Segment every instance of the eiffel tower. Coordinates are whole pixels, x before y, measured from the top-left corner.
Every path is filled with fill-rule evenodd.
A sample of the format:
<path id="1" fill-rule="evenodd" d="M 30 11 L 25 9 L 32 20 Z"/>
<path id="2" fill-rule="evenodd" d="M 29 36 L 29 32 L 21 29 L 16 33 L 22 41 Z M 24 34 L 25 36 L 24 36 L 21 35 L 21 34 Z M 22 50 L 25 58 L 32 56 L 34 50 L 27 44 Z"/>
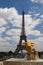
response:
<path id="1" fill-rule="evenodd" d="M 27 41 L 25 33 L 25 25 L 24 16 L 25 12 L 23 10 L 22 15 L 22 29 L 20 38 L 19 43 L 17 46 L 17 47 L 14 53 L 15 55 L 15 57 L 22 58 L 26 55 L 23 54 L 23 50 L 25 50 L 25 45 L 22 45 L 22 43 L 23 39 L 26 43 Z M 20 52 L 22 53 L 19 53 Z"/>

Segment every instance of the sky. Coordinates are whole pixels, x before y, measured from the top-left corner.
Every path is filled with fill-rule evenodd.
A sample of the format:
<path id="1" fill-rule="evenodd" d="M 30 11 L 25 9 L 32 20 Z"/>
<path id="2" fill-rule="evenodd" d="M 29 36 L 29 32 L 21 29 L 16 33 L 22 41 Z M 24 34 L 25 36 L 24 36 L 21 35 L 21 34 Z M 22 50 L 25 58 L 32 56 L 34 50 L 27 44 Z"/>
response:
<path id="1" fill-rule="evenodd" d="M 27 37 L 27 41 L 30 41 L 35 42 L 34 47 L 35 48 L 39 51 L 43 51 L 43 0 L 0 0 L 0 51 L 11 51 L 9 50 L 14 51 L 15 51 L 16 48 L 19 43 L 20 36 L 21 34 L 22 20 L 22 12 L 24 9 L 25 13 L 25 32 Z"/>

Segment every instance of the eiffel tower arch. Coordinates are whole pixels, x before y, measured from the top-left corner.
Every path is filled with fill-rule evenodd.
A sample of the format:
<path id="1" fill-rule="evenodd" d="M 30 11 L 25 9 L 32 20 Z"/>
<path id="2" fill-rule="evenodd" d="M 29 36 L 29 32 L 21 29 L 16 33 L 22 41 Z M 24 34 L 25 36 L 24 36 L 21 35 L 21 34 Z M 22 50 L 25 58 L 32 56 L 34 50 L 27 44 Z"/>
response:
<path id="1" fill-rule="evenodd" d="M 26 47 L 24 46 L 26 45 L 22 45 L 22 41 L 24 40 L 24 42 L 27 42 L 25 31 L 25 25 L 24 16 L 25 12 L 23 10 L 22 15 L 22 25 L 21 34 L 19 42 L 19 44 L 18 44 L 16 49 L 14 53 L 14 56 L 17 57 L 21 58 L 25 56 L 23 53 L 23 49 L 24 51 Z M 19 53 L 20 52 L 22 53 Z"/>

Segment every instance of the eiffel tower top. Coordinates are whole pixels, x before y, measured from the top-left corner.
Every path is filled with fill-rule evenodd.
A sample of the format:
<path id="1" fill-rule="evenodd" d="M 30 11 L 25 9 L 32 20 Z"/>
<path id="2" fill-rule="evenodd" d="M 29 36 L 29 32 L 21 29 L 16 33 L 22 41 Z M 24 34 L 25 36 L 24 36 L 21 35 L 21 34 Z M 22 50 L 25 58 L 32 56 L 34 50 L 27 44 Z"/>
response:
<path id="1" fill-rule="evenodd" d="M 25 14 L 24 10 L 23 12 L 22 10 L 22 14 Z"/>
<path id="2" fill-rule="evenodd" d="M 23 10 L 22 15 L 22 28 L 21 35 L 25 35 L 25 25 L 24 16 L 25 12 Z"/>

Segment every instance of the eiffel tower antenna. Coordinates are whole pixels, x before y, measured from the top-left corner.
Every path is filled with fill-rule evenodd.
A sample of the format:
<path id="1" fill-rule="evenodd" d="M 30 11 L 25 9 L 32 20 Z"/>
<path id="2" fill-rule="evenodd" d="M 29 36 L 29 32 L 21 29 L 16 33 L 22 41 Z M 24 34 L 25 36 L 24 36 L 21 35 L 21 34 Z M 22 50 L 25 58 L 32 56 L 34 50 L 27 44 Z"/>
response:
<path id="1" fill-rule="evenodd" d="M 25 12 L 23 10 L 22 15 L 22 27 L 21 34 L 20 38 L 19 43 L 17 46 L 16 50 L 15 51 L 15 57 L 23 57 L 24 55 L 23 54 L 23 50 L 25 50 L 25 45 L 22 45 L 22 43 L 23 39 L 26 43 L 27 41 L 25 33 L 25 25 L 24 16 Z M 18 53 L 21 51 L 21 54 Z"/>
<path id="2" fill-rule="evenodd" d="M 24 29 L 25 25 L 24 20 L 24 16 L 25 12 L 23 10 L 22 15 L 22 28 L 21 35 L 25 35 L 25 27 Z"/>

